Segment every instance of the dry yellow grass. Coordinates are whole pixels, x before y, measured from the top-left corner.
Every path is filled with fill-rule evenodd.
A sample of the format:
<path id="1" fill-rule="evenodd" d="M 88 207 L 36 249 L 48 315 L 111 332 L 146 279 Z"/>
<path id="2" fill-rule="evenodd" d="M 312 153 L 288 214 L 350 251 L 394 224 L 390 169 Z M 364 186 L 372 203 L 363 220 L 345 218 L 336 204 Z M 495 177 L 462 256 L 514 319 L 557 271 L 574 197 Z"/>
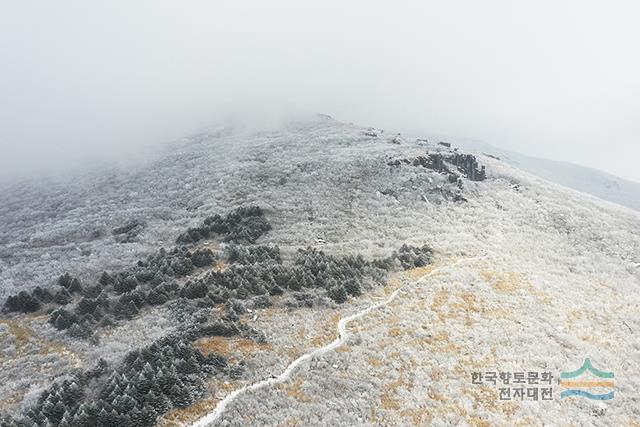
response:
<path id="1" fill-rule="evenodd" d="M 430 307 L 431 311 L 436 315 L 439 322 L 444 322 L 447 317 L 444 312 L 444 306 L 447 302 L 449 298 L 449 292 L 445 290 L 439 290 L 434 296 Z"/>
<path id="2" fill-rule="evenodd" d="M 500 273 L 485 269 L 481 269 L 480 273 L 484 280 L 492 286 L 496 290 L 503 293 L 513 294 L 520 288 L 518 275 L 512 272 Z"/>
<path id="3" fill-rule="evenodd" d="M 571 309 L 566 315 L 566 317 L 565 324 L 570 328 L 574 327 L 576 322 L 579 320 L 584 319 L 587 317 L 587 313 L 582 309 Z"/>
<path id="4" fill-rule="evenodd" d="M 593 282 L 597 287 L 602 288 L 609 290 L 615 294 L 619 294 L 619 293 L 616 289 L 609 285 L 603 280 L 601 278 L 597 277 L 594 276 L 592 280 L 593 280 Z M 640 423 L 637 424 L 640 426 Z M 600 291 L 600 289 L 597 290 Z"/>
<path id="5" fill-rule="evenodd" d="M 552 302 L 553 298 L 547 293 L 535 287 L 529 280 L 518 273 L 514 272 L 498 272 L 485 268 L 480 270 L 480 274 L 486 282 L 490 284 L 498 292 L 511 295 L 520 290 L 527 292 L 537 298 L 541 303 L 548 304 Z"/>
<path id="6" fill-rule="evenodd" d="M 413 387 L 413 384 L 405 379 L 405 371 L 406 369 L 405 364 L 401 364 L 399 368 L 394 371 L 398 373 L 398 378 L 384 385 L 381 391 L 380 404 L 380 408 L 387 410 L 399 410 L 401 406 L 401 400 L 395 397 L 398 389 L 402 387 L 410 391 Z"/>
<path id="7" fill-rule="evenodd" d="M 395 326 L 388 329 L 388 335 L 396 338 L 402 336 L 404 332 L 403 331 L 400 327 Z"/>
<path id="8" fill-rule="evenodd" d="M 450 339 L 449 333 L 445 330 L 441 330 L 428 337 L 424 340 L 425 344 L 435 348 L 437 351 L 450 353 L 454 353 L 459 354 L 461 350 L 460 346 L 452 342 Z"/>
<path id="9" fill-rule="evenodd" d="M 462 393 L 471 397 L 473 402 L 474 409 L 483 409 L 490 412 L 503 414 L 508 416 L 512 416 L 520 408 L 519 404 L 513 401 L 500 401 L 498 398 L 496 389 L 486 386 L 475 386 L 477 387 L 466 388 L 462 389 Z"/>
<path id="10" fill-rule="evenodd" d="M 472 417 L 468 420 L 471 425 L 479 427 L 490 427 L 491 425 L 489 422 L 478 417 Z"/>
<path id="11" fill-rule="evenodd" d="M 328 344 L 333 341 L 336 337 L 336 329 L 342 315 L 339 311 L 331 315 L 329 319 L 324 322 L 316 332 L 317 335 L 311 339 L 311 345 L 315 347 L 321 347 Z"/>
<path id="12" fill-rule="evenodd" d="M 433 315 L 433 322 L 444 323 L 451 319 L 462 318 L 467 327 L 471 327 L 483 318 L 489 318 L 498 319 L 511 318 L 513 313 L 499 305 L 494 305 L 489 309 L 484 301 L 478 299 L 474 293 L 463 291 L 457 291 L 446 289 L 439 289 L 431 299 L 425 298 L 420 299 L 412 303 L 408 308 L 423 313 L 427 311 L 431 311 Z"/>
<path id="13" fill-rule="evenodd" d="M 26 348 L 30 342 L 36 343 L 36 338 L 33 330 L 29 327 L 16 320 L 12 319 L 0 319 L 0 323 L 5 324 L 8 329 L 8 333 L 14 337 L 16 350 L 16 357 L 20 356 L 25 352 Z"/>
<path id="14" fill-rule="evenodd" d="M 404 271 L 404 275 L 408 280 L 413 281 L 417 280 L 426 275 L 430 273 L 437 268 L 435 265 L 427 265 L 429 266 L 420 267 Z"/>
<path id="15" fill-rule="evenodd" d="M 27 390 L 20 390 L 11 394 L 5 398 L 0 400 L 0 411 L 3 411 L 10 407 L 15 405 L 22 401 Z"/>
<path id="16" fill-rule="evenodd" d="M 412 425 L 417 426 L 422 426 L 430 424 L 433 418 L 433 416 L 430 409 L 424 408 L 409 408 L 403 410 L 399 412 L 399 415 L 404 418 L 408 418 Z"/>
<path id="17" fill-rule="evenodd" d="M 306 339 L 306 328 L 303 326 L 301 326 L 297 334 L 297 336 L 298 340 L 303 341 Z"/>
<path id="18" fill-rule="evenodd" d="M 393 424 L 385 414 L 378 411 L 375 405 L 372 406 L 367 418 L 367 424 L 369 425 L 384 426 L 388 426 Z"/>
<path id="19" fill-rule="evenodd" d="M 400 409 L 400 402 L 399 400 L 392 397 L 387 393 L 389 392 L 386 392 L 381 396 L 380 401 L 380 406 L 382 409 L 389 410 L 394 410 L 396 411 Z"/>
<path id="20" fill-rule="evenodd" d="M 280 390 L 287 396 L 292 398 L 299 402 L 304 403 L 308 403 L 312 401 L 311 396 L 306 393 L 302 390 L 303 379 L 300 378 L 291 383 L 282 383 L 275 386 Z"/>
<path id="21" fill-rule="evenodd" d="M 402 282 L 399 276 L 400 275 L 394 275 L 390 277 L 385 285 L 382 289 L 384 295 L 388 296 L 401 286 L 402 286 Z"/>
<path id="22" fill-rule="evenodd" d="M 8 335 L 7 339 L 12 341 L 15 346 L 15 351 L 11 354 L 0 356 L 0 360 L 5 369 L 15 369 L 14 366 L 18 366 L 24 360 L 36 354 L 56 354 L 62 360 L 66 360 L 73 368 L 80 368 L 83 364 L 78 355 L 62 344 L 45 339 L 41 337 L 35 332 L 31 326 L 31 322 L 42 322 L 46 321 L 46 316 L 31 316 L 27 315 L 14 318 L 4 318 L 0 319 L 0 324 L 4 324 L 7 328 L 4 334 Z M 0 399 L 0 412 L 19 404 L 23 399 L 28 389 L 15 386 Z M 34 368 L 43 375 L 47 375 L 51 374 L 52 364 L 35 364 Z"/>
<path id="23" fill-rule="evenodd" d="M 367 359 L 368 364 L 372 366 L 377 367 L 381 366 L 382 362 L 380 359 L 373 357 L 371 357 Z"/>
<path id="24" fill-rule="evenodd" d="M 41 338 L 34 331 L 27 322 L 34 321 L 44 321 L 43 316 L 34 317 L 24 316 L 16 319 L 0 319 L 0 323 L 5 324 L 8 329 L 8 333 L 13 336 L 15 341 L 16 351 L 14 358 L 18 358 L 31 351 L 37 351 L 42 354 L 49 354 L 53 353 L 57 354 L 61 357 L 71 359 L 74 366 L 78 368 L 81 364 L 79 357 L 68 348 L 62 344 Z"/>
<path id="25" fill-rule="evenodd" d="M 611 340 L 603 336 L 596 335 L 590 334 L 584 334 L 580 336 L 580 340 L 594 344 L 599 347 L 604 348 L 613 349 L 613 344 L 612 346 Z"/>
<path id="26" fill-rule="evenodd" d="M 297 427 L 302 426 L 304 425 L 302 421 L 298 419 L 294 418 L 292 419 L 288 419 L 279 423 L 278 426 L 281 427 Z"/>
<path id="27" fill-rule="evenodd" d="M 225 356 L 229 356 L 231 353 L 229 345 L 229 338 L 215 336 L 213 337 L 201 338 L 194 342 L 194 347 L 198 349 L 204 356 L 212 352 L 218 354 Z"/>
<path id="28" fill-rule="evenodd" d="M 535 426 L 543 426 L 544 424 L 541 420 L 530 416 L 526 416 L 514 421 L 516 427 Z"/>
<path id="29" fill-rule="evenodd" d="M 217 261 L 216 262 L 214 268 L 215 271 L 222 271 L 226 269 L 226 265 L 224 261 L 220 260 L 219 260 Z"/>
<path id="30" fill-rule="evenodd" d="M 437 392 L 432 388 L 430 387 L 427 392 L 427 396 L 429 399 L 434 400 L 440 402 L 445 402 L 446 398 L 441 394 Z"/>
<path id="31" fill-rule="evenodd" d="M 269 351 L 273 349 L 272 345 L 267 343 L 263 344 L 259 344 L 252 340 L 245 338 L 231 337 L 233 338 L 215 336 L 211 337 L 202 338 L 194 342 L 194 345 L 204 356 L 212 352 L 228 357 L 231 361 L 238 357 L 245 358 L 250 357 L 260 352 Z"/>
<path id="32" fill-rule="evenodd" d="M 185 424 L 193 422 L 214 409 L 217 402 L 217 400 L 213 398 L 207 398 L 199 401 L 188 407 L 172 410 L 166 414 L 157 421 L 157 426 L 162 427 L 176 426 L 177 425 L 181 426 Z"/>
<path id="33" fill-rule="evenodd" d="M 157 426 L 165 427 L 176 426 L 184 427 L 184 425 L 189 425 L 213 410 L 218 402 L 218 397 L 208 396 L 198 401 L 189 407 L 183 408 L 175 409 L 165 414 L 157 420 Z M 216 380 L 211 383 L 214 390 L 224 390 L 227 394 L 244 386 L 246 383 L 242 381 L 222 381 Z"/>

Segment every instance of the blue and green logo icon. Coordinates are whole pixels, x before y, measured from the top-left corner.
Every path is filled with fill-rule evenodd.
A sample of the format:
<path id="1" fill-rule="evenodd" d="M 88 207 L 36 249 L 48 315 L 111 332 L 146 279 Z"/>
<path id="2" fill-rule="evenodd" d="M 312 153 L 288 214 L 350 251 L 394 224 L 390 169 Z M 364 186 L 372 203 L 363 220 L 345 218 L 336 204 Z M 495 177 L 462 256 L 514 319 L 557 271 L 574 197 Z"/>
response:
<path id="1" fill-rule="evenodd" d="M 568 389 L 561 392 L 560 398 L 574 396 L 583 397 L 594 400 L 608 400 L 613 399 L 614 395 L 614 373 L 602 371 L 594 367 L 591 363 L 590 359 L 586 358 L 580 368 L 574 371 L 560 373 L 560 385 Z M 591 379 L 577 379 L 588 371 L 595 378 Z"/>

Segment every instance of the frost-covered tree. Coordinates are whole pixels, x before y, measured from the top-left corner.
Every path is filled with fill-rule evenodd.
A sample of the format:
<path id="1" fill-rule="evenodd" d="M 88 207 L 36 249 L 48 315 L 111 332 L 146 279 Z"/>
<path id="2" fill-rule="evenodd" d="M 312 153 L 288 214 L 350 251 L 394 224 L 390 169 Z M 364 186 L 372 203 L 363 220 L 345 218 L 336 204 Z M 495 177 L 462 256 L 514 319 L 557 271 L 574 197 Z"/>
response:
<path id="1" fill-rule="evenodd" d="M 99 280 L 99 283 L 104 287 L 111 285 L 114 283 L 114 280 L 112 276 L 108 273 L 105 271 L 104 271 L 101 276 Z"/>
<path id="2" fill-rule="evenodd" d="M 139 286 L 139 282 L 135 276 L 136 275 L 128 275 L 124 277 L 119 277 L 114 284 L 114 291 L 120 294 L 124 293 L 129 292 L 135 289 Z"/>
<path id="3" fill-rule="evenodd" d="M 41 307 L 40 302 L 34 297 L 25 291 L 20 291 L 17 295 L 8 297 L 3 308 L 7 311 L 12 312 L 22 312 L 26 313 L 38 311 Z"/>
<path id="4" fill-rule="evenodd" d="M 72 298 L 71 294 L 64 288 L 57 291 L 53 298 L 54 302 L 60 305 L 65 305 L 71 302 Z"/>
<path id="5" fill-rule="evenodd" d="M 343 285 L 335 285 L 329 289 L 328 295 L 329 295 L 331 299 L 338 303 L 344 303 L 347 299 L 347 293 Z"/>
<path id="6" fill-rule="evenodd" d="M 45 304 L 49 303 L 53 301 L 53 295 L 48 289 L 44 289 L 38 286 L 33 290 L 32 295 L 35 298 L 40 302 L 44 304 Z"/>
<path id="7" fill-rule="evenodd" d="M 154 289 L 152 289 L 149 293 L 146 298 L 146 302 L 151 305 L 161 305 L 167 302 L 169 299 L 168 295 L 160 290 Z"/>

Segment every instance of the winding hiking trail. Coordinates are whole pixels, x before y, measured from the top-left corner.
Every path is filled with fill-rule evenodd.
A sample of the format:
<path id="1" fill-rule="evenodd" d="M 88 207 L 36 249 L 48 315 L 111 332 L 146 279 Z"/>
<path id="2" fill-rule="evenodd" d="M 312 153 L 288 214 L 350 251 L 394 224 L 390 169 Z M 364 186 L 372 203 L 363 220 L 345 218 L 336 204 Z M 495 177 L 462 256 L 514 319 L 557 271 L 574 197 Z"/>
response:
<path id="1" fill-rule="evenodd" d="M 363 316 L 372 311 L 389 304 L 395 299 L 400 292 L 409 286 L 414 285 L 431 276 L 445 269 L 454 267 L 464 261 L 470 260 L 474 258 L 464 258 L 447 265 L 432 270 L 428 273 L 411 282 L 406 283 L 392 292 L 386 300 L 373 304 L 362 310 L 352 315 L 342 318 L 338 323 L 338 336 L 330 343 L 303 355 L 291 362 L 285 370 L 278 376 L 260 381 L 235 390 L 219 401 L 214 410 L 194 423 L 191 427 L 204 427 L 209 426 L 220 418 L 229 404 L 247 392 L 261 389 L 279 384 L 289 380 L 295 369 L 305 362 L 315 357 L 328 352 L 336 348 L 345 343 L 347 335 L 347 326 L 353 321 Z"/>

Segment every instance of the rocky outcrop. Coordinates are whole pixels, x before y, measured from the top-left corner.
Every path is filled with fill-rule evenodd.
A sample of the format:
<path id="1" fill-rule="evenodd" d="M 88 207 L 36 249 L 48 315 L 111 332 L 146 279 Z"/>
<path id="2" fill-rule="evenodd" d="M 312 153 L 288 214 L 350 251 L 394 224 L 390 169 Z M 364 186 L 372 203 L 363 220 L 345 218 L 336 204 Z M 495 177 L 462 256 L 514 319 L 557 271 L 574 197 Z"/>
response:
<path id="1" fill-rule="evenodd" d="M 387 162 L 389 166 L 399 167 L 403 164 L 407 164 L 415 166 L 421 166 L 439 173 L 448 174 L 450 183 L 455 183 L 458 179 L 458 173 L 472 181 L 482 181 L 486 179 L 486 171 L 484 166 L 479 166 L 475 156 L 468 154 L 452 153 L 454 154 L 446 155 L 439 153 L 432 153 L 425 156 L 418 156 L 412 159 L 397 159 Z M 454 171 L 451 166 L 456 166 Z"/>
<path id="2" fill-rule="evenodd" d="M 466 175 L 467 178 L 473 181 L 482 181 L 486 179 L 485 165 L 480 167 L 474 155 L 455 153 L 445 158 L 447 161 L 457 167 L 459 171 Z"/>

